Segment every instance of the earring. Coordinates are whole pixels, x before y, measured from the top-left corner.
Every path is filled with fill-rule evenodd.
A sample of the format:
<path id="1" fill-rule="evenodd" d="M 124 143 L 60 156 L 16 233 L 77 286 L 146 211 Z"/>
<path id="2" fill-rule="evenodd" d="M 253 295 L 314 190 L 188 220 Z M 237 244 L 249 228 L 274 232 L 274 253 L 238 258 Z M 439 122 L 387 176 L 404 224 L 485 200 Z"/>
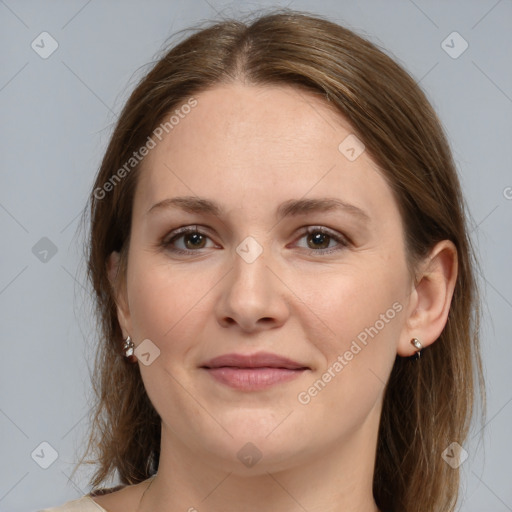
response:
<path id="1" fill-rule="evenodd" d="M 416 338 L 412 338 L 410 341 L 413 346 L 417 349 L 416 354 L 416 358 L 419 359 L 421 355 L 421 350 L 422 352 L 423 347 L 420 341 Z"/>
<path id="2" fill-rule="evenodd" d="M 134 354 L 134 348 L 135 346 L 133 342 L 130 337 L 129 335 L 125 340 L 124 340 L 122 349 L 124 353 L 124 356 L 128 362 L 133 363 L 137 362 L 137 358 Z"/>

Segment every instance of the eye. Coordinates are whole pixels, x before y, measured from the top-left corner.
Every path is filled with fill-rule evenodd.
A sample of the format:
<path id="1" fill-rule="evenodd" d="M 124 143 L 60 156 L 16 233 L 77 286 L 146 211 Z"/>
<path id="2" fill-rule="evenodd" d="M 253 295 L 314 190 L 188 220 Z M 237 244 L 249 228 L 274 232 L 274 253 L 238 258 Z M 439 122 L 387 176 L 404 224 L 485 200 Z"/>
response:
<path id="1" fill-rule="evenodd" d="M 207 234 L 200 230 L 197 225 L 180 228 L 172 232 L 162 241 L 162 245 L 165 249 L 177 254 L 189 254 L 196 252 L 200 249 L 210 248 L 215 246 L 207 247 L 207 241 L 211 239 Z M 299 240 L 305 238 L 308 247 L 304 248 L 311 254 L 329 254 L 336 251 L 342 250 L 349 245 L 349 241 L 342 235 L 327 228 L 318 226 L 311 226 L 300 236 Z M 183 247 L 176 247 L 181 243 Z"/>
<path id="2" fill-rule="evenodd" d="M 342 235 L 336 232 L 330 230 L 324 227 L 314 226 L 310 226 L 300 238 L 306 238 L 309 251 L 310 254 L 316 253 L 327 254 L 337 251 L 342 250 L 348 246 L 349 244 L 348 240 Z M 334 246 L 330 244 L 334 241 Z"/>
<path id="3" fill-rule="evenodd" d="M 169 237 L 167 237 L 162 241 L 162 245 L 169 251 L 180 254 L 189 254 L 200 249 L 206 248 L 206 242 L 209 238 L 208 235 L 199 230 L 197 226 L 187 226 L 174 231 L 170 233 Z M 177 241 L 183 238 L 183 248 L 176 247 Z"/>

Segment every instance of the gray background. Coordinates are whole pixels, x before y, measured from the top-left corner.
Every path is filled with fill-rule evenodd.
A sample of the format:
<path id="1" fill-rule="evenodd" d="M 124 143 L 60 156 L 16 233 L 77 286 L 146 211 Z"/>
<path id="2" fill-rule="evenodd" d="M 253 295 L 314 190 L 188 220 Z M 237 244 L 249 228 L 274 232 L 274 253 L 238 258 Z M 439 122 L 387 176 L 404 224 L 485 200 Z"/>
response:
<path id="1" fill-rule="evenodd" d="M 0 383 L 0 511 L 29 511 L 62 503 L 88 492 L 89 468 L 68 479 L 87 430 L 87 396 L 94 335 L 89 296 L 85 289 L 79 217 L 116 117 L 135 81 L 172 33 L 212 17 L 242 14 L 263 6 L 287 6 L 323 14 L 380 44 L 416 77 L 437 110 L 448 132 L 470 209 L 473 237 L 480 253 L 485 322 L 481 331 L 488 390 L 488 417 L 484 431 L 477 423 L 465 447 L 470 457 L 464 462 L 461 511 L 512 511 L 511 428 L 512 423 L 511 346 L 512 291 L 510 265 L 512 250 L 512 138 L 512 0 L 449 1 L 403 0 L 386 1 L 352 1 L 224 2 L 213 0 L 128 2 L 85 0 L 43 2 L 0 0 L 0 37 L 2 64 L 0 68 L 1 170 L 0 207 L 1 244 L 0 287 L 1 334 Z M 43 30 L 49 32 L 60 46 L 45 60 L 30 45 Z M 455 30 L 470 44 L 458 58 L 450 57 L 441 42 Z M 41 453 L 40 443 L 48 442 L 59 454 L 47 470 L 38 465 L 51 462 L 51 450 L 43 447 L 44 457 L 30 454 Z M 451 52 L 462 49 L 462 41 L 455 38 Z"/>

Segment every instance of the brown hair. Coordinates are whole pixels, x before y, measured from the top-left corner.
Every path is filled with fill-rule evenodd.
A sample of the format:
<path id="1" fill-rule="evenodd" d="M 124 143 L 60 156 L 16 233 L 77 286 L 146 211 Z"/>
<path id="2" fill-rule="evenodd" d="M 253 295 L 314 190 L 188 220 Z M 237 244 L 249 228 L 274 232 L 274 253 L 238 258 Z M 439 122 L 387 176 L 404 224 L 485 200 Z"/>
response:
<path id="1" fill-rule="evenodd" d="M 284 84 L 316 93 L 348 120 L 393 189 L 404 223 L 408 259 L 411 269 L 439 240 L 450 239 L 457 247 L 459 271 L 447 323 L 439 339 L 415 363 L 397 356 L 387 385 L 380 424 L 374 476 L 374 497 L 380 510 L 398 512 L 453 511 L 458 497 L 459 471 L 445 463 L 440 455 L 453 440 L 462 445 L 468 434 L 477 383 L 484 399 L 478 333 L 479 313 L 474 254 L 468 234 L 464 202 L 449 145 L 438 118 L 414 78 L 376 46 L 347 29 L 319 17 L 286 10 L 263 15 L 245 24 L 236 20 L 222 21 L 196 32 L 169 50 L 135 88 L 121 113 L 101 165 L 90 199 L 91 225 L 87 273 L 94 289 L 101 334 L 92 383 L 96 395 L 91 436 L 83 458 L 93 450 L 98 467 L 91 481 L 97 487 L 116 469 L 122 484 L 139 483 L 157 472 L 160 447 L 160 419 L 147 396 L 137 365 L 128 365 L 120 354 L 122 335 L 117 317 L 113 289 L 108 280 L 106 260 L 113 251 L 121 251 L 120 283 L 124 278 L 131 223 L 132 205 L 140 164 L 136 165 L 106 192 L 105 185 L 142 145 L 168 113 L 197 93 L 216 84 L 240 80 L 250 84 Z"/>

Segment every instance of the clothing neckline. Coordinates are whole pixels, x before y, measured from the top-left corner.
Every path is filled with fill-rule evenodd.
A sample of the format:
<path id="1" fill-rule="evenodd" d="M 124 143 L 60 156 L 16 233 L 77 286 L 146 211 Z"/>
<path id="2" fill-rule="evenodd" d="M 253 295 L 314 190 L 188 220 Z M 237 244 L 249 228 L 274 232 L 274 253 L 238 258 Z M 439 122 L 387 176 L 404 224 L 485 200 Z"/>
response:
<path id="1" fill-rule="evenodd" d="M 83 497 L 93 503 L 98 509 L 99 511 L 104 512 L 109 512 L 100 505 L 93 499 L 93 497 L 88 494 Z"/>
<path id="2" fill-rule="evenodd" d="M 82 497 L 86 499 L 87 499 L 95 505 L 99 512 L 110 512 L 110 511 L 104 508 L 93 499 L 94 497 L 89 493 L 87 494 Z M 117 491 L 125 488 L 129 486 L 128 485 L 124 485 L 122 484 L 108 490 L 111 492 Z M 152 481 L 157 475 L 156 473 L 147 479 L 144 481 Z M 143 496 L 147 489 L 147 487 L 143 494 Z M 110 493 L 105 493 L 105 494 L 109 494 Z M 99 495 L 103 495 L 103 494 L 99 494 Z M 140 501 L 139 504 L 140 506 Z"/>

